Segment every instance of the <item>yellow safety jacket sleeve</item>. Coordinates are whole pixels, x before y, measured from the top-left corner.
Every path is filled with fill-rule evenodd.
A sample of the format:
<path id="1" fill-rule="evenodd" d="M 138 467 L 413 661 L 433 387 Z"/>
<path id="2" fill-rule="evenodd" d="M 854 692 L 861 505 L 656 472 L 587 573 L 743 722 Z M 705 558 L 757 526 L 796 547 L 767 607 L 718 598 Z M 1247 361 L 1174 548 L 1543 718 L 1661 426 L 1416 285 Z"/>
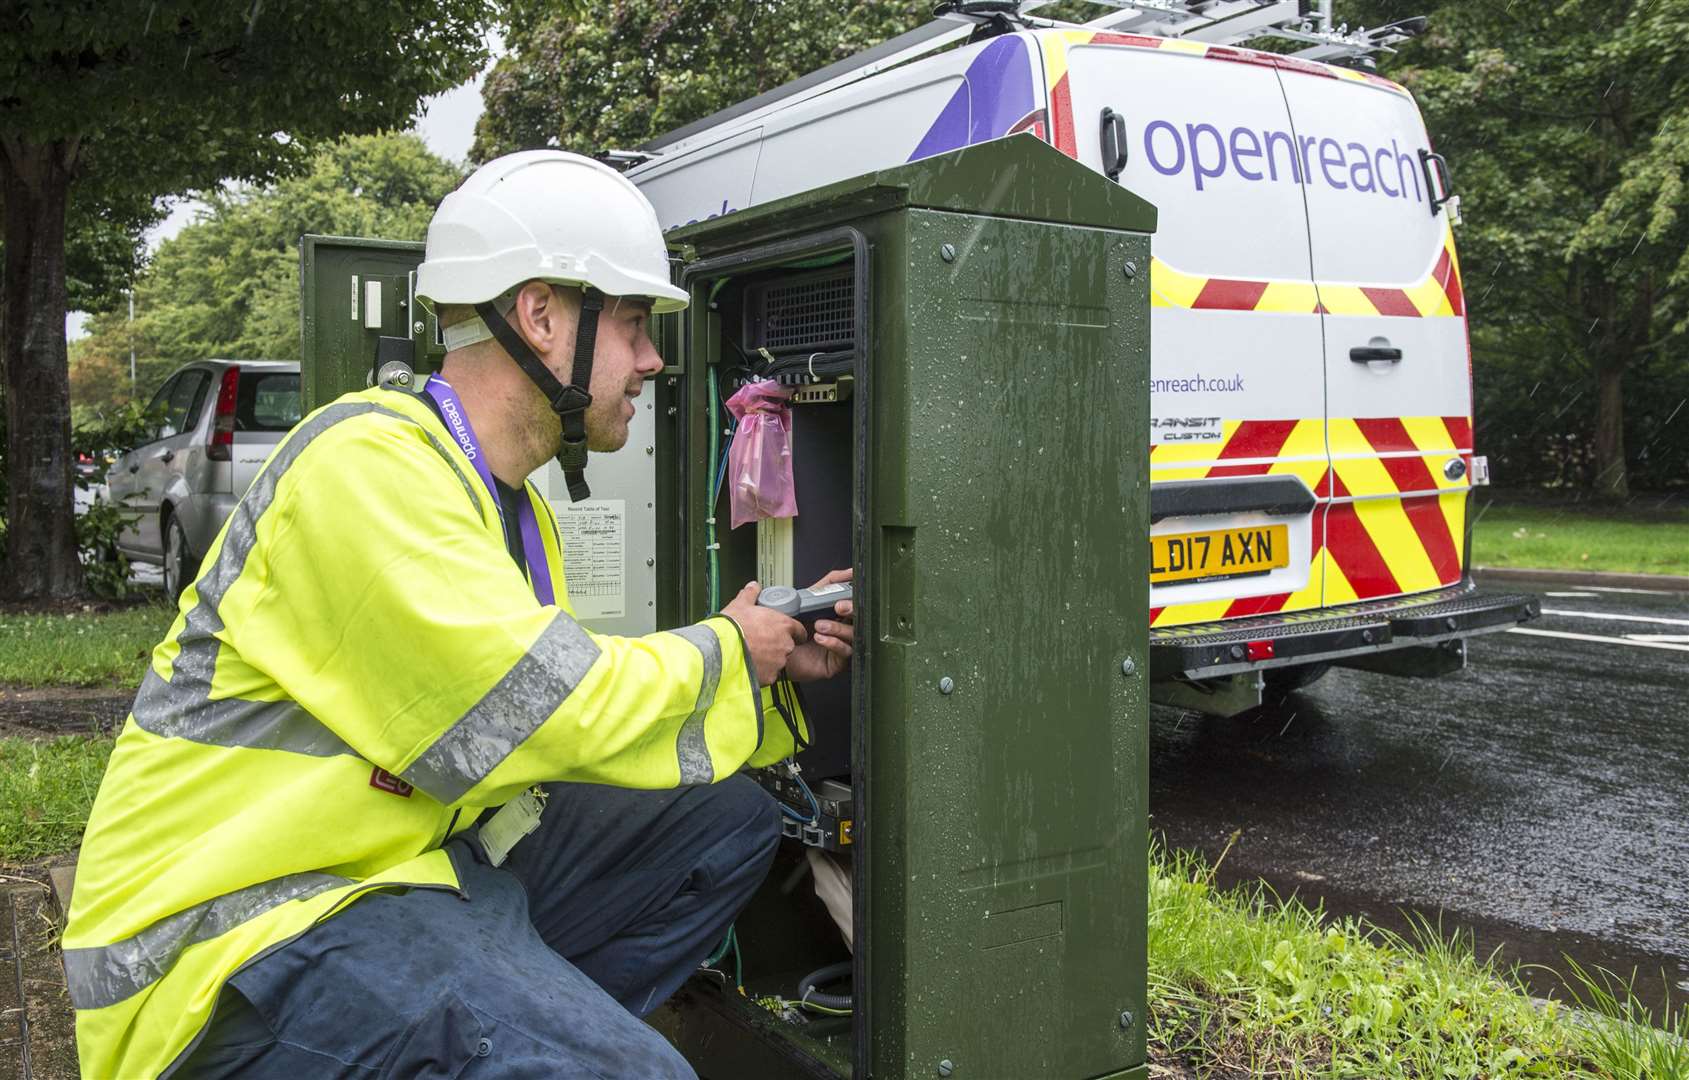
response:
<path id="1" fill-rule="evenodd" d="M 497 805 L 537 781 L 569 780 L 648 788 L 712 782 L 752 761 L 773 761 L 792 751 L 784 723 L 769 724 L 737 626 L 725 616 L 641 638 L 590 634 L 563 608 L 540 605 L 506 550 L 496 507 L 470 467 L 414 419 L 383 410 L 325 427 L 276 480 L 272 504 L 257 519 L 248 563 L 220 595 L 221 634 L 245 667 L 262 672 L 355 753 L 446 804 Z M 553 567 L 553 579 L 563 594 L 563 568 Z"/>

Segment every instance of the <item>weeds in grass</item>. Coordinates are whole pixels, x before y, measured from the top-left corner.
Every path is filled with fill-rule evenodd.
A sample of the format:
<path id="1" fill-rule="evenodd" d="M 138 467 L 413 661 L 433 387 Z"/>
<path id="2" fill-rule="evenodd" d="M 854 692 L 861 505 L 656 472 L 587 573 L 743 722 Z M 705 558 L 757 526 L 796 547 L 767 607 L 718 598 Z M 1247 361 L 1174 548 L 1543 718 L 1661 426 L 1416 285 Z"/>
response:
<path id="1" fill-rule="evenodd" d="M 1581 1019 L 1589 1055 L 1600 1065 L 1597 1075 L 1615 1080 L 1657 1080 L 1689 1076 L 1689 1006 L 1672 1006 L 1668 988 L 1664 1016 L 1657 1018 L 1639 1004 L 1633 992 L 1633 982 L 1604 969 L 1588 970 L 1568 957 L 1568 991 L 1586 1010 Z"/>
<path id="2" fill-rule="evenodd" d="M 79 844 L 114 741 L 98 736 L 64 736 L 49 741 L 23 738 L 0 738 L 0 861 L 23 861 L 69 850 Z"/>
<path id="3" fill-rule="evenodd" d="M 1189 855 L 1156 853 L 1152 866 L 1149 904 L 1150 1038 L 1211 1077 L 1519 1077 L 1575 1075 L 1583 1066 L 1579 1037 L 1552 1002 L 1540 1009 L 1524 992 L 1515 974 L 1474 956 L 1469 938 L 1446 938 L 1423 925 L 1413 943 L 1351 919 L 1332 920 L 1294 900 L 1282 900 L 1263 887 L 1216 891 L 1211 870 Z"/>
<path id="4" fill-rule="evenodd" d="M 176 611 L 155 603 L 109 611 L 29 614 L 0 614 L 0 684 L 30 687 L 108 685 L 132 689 L 140 683 L 152 648 L 165 636 Z"/>

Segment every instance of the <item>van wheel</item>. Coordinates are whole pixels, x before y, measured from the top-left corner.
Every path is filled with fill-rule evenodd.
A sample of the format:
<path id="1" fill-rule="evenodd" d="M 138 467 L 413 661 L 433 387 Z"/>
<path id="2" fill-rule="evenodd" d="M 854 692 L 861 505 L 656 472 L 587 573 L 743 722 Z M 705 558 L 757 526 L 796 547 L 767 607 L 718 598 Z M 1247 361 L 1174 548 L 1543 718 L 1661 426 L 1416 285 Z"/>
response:
<path id="1" fill-rule="evenodd" d="M 1327 674 L 1333 668 L 1330 662 L 1317 662 L 1309 664 L 1269 669 L 1263 673 L 1265 695 L 1272 698 L 1282 698 L 1288 694 L 1306 688 Z"/>
<path id="2" fill-rule="evenodd" d="M 173 604 L 177 603 L 187 584 L 192 581 L 197 573 L 199 561 L 189 550 L 185 531 L 177 518 L 173 515 L 166 520 L 165 531 L 166 537 L 163 568 L 164 585 L 167 598 Z"/>

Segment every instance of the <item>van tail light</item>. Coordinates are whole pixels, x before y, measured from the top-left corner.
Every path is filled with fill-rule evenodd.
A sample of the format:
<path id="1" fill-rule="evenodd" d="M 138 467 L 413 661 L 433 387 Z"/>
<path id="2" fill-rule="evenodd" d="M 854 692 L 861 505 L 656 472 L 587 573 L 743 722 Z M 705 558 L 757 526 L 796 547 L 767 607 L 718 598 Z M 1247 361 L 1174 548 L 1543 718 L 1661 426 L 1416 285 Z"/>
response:
<path id="1" fill-rule="evenodd" d="M 218 394 L 208 453 L 209 459 L 216 461 L 231 461 L 240 371 L 239 367 L 230 367 L 224 372 Z"/>

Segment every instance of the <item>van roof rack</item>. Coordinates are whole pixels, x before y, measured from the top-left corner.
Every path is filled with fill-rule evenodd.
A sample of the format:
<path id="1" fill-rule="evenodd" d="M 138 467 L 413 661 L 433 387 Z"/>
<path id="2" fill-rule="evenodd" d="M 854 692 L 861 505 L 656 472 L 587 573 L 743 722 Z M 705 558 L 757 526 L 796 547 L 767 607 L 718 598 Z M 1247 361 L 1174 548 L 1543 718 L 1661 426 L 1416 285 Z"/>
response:
<path id="1" fill-rule="evenodd" d="M 1232 46 L 1267 36 L 1301 43 L 1306 46 L 1290 55 L 1304 59 L 1335 63 L 1356 63 L 1370 67 L 1377 52 L 1392 51 L 1392 45 L 1417 35 L 1424 30 L 1426 19 L 1417 17 L 1371 28 L 1335 24 L 1331 0 L 1319 0 L 1317 5 L 1309 0 L 1089 0 L 1095 4 L 1117 9 L 1083 24 L 1090 29 L 1125 31 Z"/>
<path id="2" fill-rule="evenodd" d="M 1035 18 L 1034 13 L 1054 0 L 949 0 L 938 5 L 933 21 L 781 86 L 652 139 L 637 148 L 642 161 L 685 150 L 694 139 L 732 120 L 748 124 L 766 115 L 963 41 L 1017 27 L 1032 28 L 1062 27 L 1127 32 L 1229 45 L 1266 37 L 1286 39 L 1306 46 L 1290 55 L 1310 60 L 1373 67 L 1373 55 L 1424 30 L 1425 18 L 1408 19 L 1371 29 L 1334 26 L 1329 0 L 1090 0 L 1115 10 L 1080 25 Z M 614 163 L 625 168 L 637 163 L 624 157 Z"/>

